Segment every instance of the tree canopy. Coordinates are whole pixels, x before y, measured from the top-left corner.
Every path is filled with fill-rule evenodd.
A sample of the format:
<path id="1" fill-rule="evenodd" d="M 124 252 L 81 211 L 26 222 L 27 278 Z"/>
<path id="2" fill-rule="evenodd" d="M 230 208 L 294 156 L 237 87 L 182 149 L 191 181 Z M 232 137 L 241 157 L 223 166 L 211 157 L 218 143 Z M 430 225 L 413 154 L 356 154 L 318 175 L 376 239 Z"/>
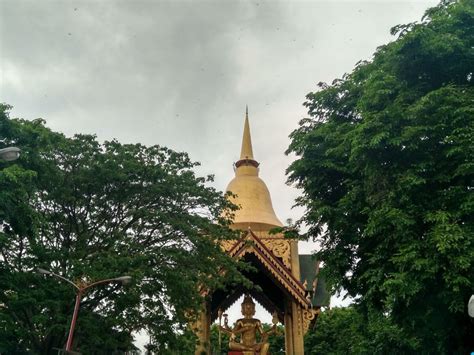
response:
<path id="1" fill-rule="evenodd" d="M 392 323 L 390 317 L 374 312 L 367 314 L 361 310 L 359 306 L 352 305 L 348 307 L 328 309 L 320 313 L 318 317 L 315 329 L 310 329 L 305 337 L 305 351 L 310 354 L 406 354 L 413 353 L 416 345 L 411 343 L 410 338 L 406 336 L 402 330 Z"/>
<path id="2" fill-rule="evenodd" d="M 385 314 L 411 339 L 416 351 L 444 353 L 449 352 L 467 352 L 473 349 L 473 322 L 467 315 L 466 304 L 473 291 L 474 259 L 474 184 L 474 79 L 474 2 L 461 1 L 443 1 L 437 6 L 428 10 L 421 21 L 393 28 L 394 41 L 378 48 L 371 60 L 359 62 L 352 72 L 330 84 L 320 83 L 317 91 L 308 94 L 305 104 L 309 115 L 291 135 L 292 142 L 287 152 L 296 154 L 297 158 L 288 169 L 289 181 L 303 190 L 297 202 L 307 210 L 300 222 L 309 226 L 306 237 L 316 239 L 322 245 L 317 257 L 324 260 L 326 276 L 334 288 L 344 288 L 366 308 Z"/>
<path id="3" fill-rule="evenodd" d="M 13 162 L 0 162 L 0 308 L 0 353 L 51 353 L 53 347 L 64 347 L 74 304 L 74 290 L 68 283 L 33 272 L 39 267 L 52 271 L 73 281 L 84 280 L 92 281 L 129 275 L 133 278 L 132 284 L 124 287 L 113 284 L 97 287 L 88 292 L 82 302 L 75 334 L 76 349 L 88 354 L 132 350 L 132 332 L 145 328 L 153 337 L 157 350 L 169 351 L 177 346 L 178 335 L 185 331 L 189 318 L 202 302 L 199 289 L 221 287 L 225 281 L 239 278 L 238 265 L 221 251 L 217 241 L 236 236 L 229 228 L 229 212 L 235 209 L 220 192 L 208 186 L 211 177 L 197 177 L 192 170 L 196 165 L 187 155 L 159 146 L 148 147 L 138 144 L 122 144 L 114 140 L 101 143 L 92 135 L 77 135 L 70 138 L 46 128 L 42 120 L 9 119 L 8 106 L 2 104 L 0 112 L 0 145 L 14 145 L 22 149 L 20 160 Z M 226 271 L 226 277 L 213 277 L 222 266 Z"/>

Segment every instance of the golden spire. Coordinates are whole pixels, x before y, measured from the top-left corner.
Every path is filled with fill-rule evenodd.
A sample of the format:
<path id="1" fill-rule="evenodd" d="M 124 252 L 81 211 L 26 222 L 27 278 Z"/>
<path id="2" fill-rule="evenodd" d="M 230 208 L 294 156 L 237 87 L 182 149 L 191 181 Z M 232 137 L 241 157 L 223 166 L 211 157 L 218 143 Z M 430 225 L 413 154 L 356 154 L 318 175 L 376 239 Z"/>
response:
<path id="1" fill-rule="evenodd" d="M 248 159 L 253 160 L 253 152 L 251 138 L 249 125 L 248 112 L 248 106 L 246 106 L 246 112 L 244 128 L 240 158 L 241 160 Z"/>
<path id="2" fill-rule="evenodd" d="M 244 128 L 240 160 L 235 163 L 235 177 L 228 185 L 226 191 L 230 191 L 238 197 L 231 198 L 232 202 L 242 207 L 235 212 L 235 216 L 233 228 L 245 230 L 250 227 L 253 231 L 267 231 L 282 224 L 274 212 L 269 191 L 264 182 L 258 177 L 259 169 L 258 170 L 259 163 L 254 159 L 253 154 L 249 124 L 248 113 L 247 107 Z"/>

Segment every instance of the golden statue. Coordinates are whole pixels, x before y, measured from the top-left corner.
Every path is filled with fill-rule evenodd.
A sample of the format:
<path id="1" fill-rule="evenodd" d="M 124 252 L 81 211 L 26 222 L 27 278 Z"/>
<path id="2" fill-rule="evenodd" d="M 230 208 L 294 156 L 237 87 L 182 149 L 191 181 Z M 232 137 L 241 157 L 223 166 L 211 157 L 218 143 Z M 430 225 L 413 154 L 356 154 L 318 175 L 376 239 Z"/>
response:
<path id="1" fill-rule="evenodd" d="M 254 354 L 264 355 L 268 354 L 269 344 L 267 341 L 269 335 L 277 330 L 276 325 L 278 322 L 278 318 L 275 313 L 273 316 L 273 327 L 266 331 L 264 331 L 260 320 L 253 318 L 255 314 L 255 305 L 252 299 L 249 295 L 246 295 L 241 306 L 241 311 L 244 318 L 237 320 L 233 329 L 231 329 L 228 325 L 227 315 L 224 315 L 225 320 L 223 328 L 220 324 L 222 312 L 219 311 L 219 329 L 224 332 L 230 334 L 229 346 L 229 350 L 234 351 L 240 351 L 247 355 Z M 240 335 L 240 341 L 236 342 L 236 335 Z M 257 342 L 257 333 L 260 337 L 260 342 Z"/>

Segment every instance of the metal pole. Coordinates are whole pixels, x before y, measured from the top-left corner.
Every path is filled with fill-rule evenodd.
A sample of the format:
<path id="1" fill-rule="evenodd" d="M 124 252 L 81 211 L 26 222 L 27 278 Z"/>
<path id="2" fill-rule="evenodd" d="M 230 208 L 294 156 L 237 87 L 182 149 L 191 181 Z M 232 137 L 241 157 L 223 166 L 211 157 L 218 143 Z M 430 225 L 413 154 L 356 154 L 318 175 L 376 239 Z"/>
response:
<path id="1" fill-rule="evenodd" d="M 86 292 L 90 288 L 99 285 L 107 283 L 115 282 L 119 282 L 125 284 L 129 283 L 132 278 L 129 276 L 123 276 L 111 279 L 106 279 L 94 282 L 90 284 L 86 284 L 83 282 L 76 284 L 72 281 L 48 270 L 40 268 L 36 268 L 39 273 L 56 277 L 71 284 L 77 291 L 74 311 L 71 323 L 67 341 L 66 346 L 66 352 L 70 352 L 72 348 L 73 338 L 75 326 L 77 320 L 82 294 Z"/>
<path id="2" fill-rule="evenodd" d="M 77 319 L 79 309 L 82 296 L 82 289 L 77 292 L 74 311 L 72 319 L 68 337 L 66 345 L 66 352 L 67 352 L 71 351 L 73 340 L 74 330 Z"/>

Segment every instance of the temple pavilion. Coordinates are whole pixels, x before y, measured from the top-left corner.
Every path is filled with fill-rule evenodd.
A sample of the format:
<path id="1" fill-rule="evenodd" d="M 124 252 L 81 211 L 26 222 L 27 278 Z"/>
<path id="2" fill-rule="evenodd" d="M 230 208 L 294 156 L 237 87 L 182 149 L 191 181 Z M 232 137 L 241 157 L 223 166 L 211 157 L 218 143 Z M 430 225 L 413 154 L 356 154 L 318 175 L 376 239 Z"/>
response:
<path id="1" fill-rule="evenodd" d="M 245 119 L 240 158 L 235 164 L 235 176 L 225 189 L 235 194 L 231 201 L 240 207 L 236 212 L 232 228 L 242 231 L 240 239 L 224 242 L 222 248 L 232 257 L 246 261 L 254 266 L 257 272 L 248 272 L 245 276 L 259 286 L 261 290 L 253 289 L 248 290 L 239 285 L 227 290 L 217 290 L 208 296 L 196 328 L 199 341 L 195 354 L 210 354 L 210 325 L 217 319 L 219 312 L 225 311 L 244 294 L 249 295 L 271 314 L 276 315 L 285 328 L 285 349 L 287 355 L 304 355 L 304 346 L 303 337 L 314 325 L 321 308 L 329 304 L 329 297 L 324 287 L 324 281 L 318 277 L 320 263 L 310 255 L 302 255 L 298 253 L 298 241 L 284 237 L 283 233 L 269 233 L 273 229 L 284 226 L 274 211 L 270 193 L 265 183 L 259 176 L 259 163 L 254 157 L 247 109 Z M 240 352 L 245 355 L 249 352 Z M 256 350 L 255 355 L 260 354 Z"/>

